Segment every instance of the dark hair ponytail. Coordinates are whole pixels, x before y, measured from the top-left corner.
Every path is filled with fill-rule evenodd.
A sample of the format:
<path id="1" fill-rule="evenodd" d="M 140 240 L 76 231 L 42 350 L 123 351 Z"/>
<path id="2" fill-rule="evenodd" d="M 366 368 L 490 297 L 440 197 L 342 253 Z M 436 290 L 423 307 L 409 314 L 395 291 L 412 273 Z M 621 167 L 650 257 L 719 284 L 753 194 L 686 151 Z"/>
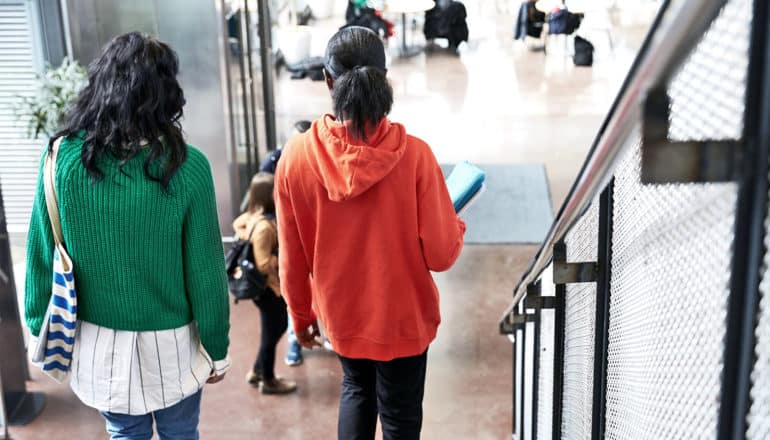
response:
<path id="1" fill-rule="evenodd" d="M 386 78 L 385 72 L 375 67 L 364 66 L 354 68 L 336 79 L 332 93 L 334 104 L 334 111 L 337 117 L 344 121 L 350 121 L 349 129 L 355 137 L 365 140 L 367 131 L 374 126 L 390 112 L 393 102 L 392 89 Z"/>
<path id="2" fill-rule="evenodd" d="M 384 47 L 379 36 L 369 29 L 361 27 L 349 27 L 341 30 L 331 38 L 327 47 L 325 59 L 325 68 L 327 73 L 334 81 L 332 96 L 335 115 L 339 120 L 349 122 L 349 131 L 355 137 L 366 141 L 366 133 L 388 115 L 393 105 L 393 91 L 386 77 L 385 54 Z"/>

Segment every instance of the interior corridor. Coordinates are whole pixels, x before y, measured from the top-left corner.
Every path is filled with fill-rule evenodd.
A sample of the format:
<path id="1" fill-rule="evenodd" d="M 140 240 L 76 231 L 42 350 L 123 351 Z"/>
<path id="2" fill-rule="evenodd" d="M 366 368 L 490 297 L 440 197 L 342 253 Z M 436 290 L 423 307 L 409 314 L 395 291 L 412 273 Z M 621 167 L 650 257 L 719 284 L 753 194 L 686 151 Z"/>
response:
<path id="1" fill-rule="evenodd" d="M 630 25 L 617 16 L 612 34 L 614 50 L 598 36 L 595 65 L 590 68 L 577 68 L 563 52 L 563 41 L 555 39 L 548 54 L 528 50 L 522 42 L 513 42 L 513 15 L 498 13 L 495 2 L 466 1 L 471 42 L 461 47 L 459 57 L 439 52 L 405 59 L 395 56 L 398 35 L 391 43 L 390 79 L 395 93 L 395 105 L 390 119 L 405 124 L 409 132 L 427 141 L 442 164 L 466 160 L 482 164 L 545 163 L 554 209 L 561 205 L 646 31 L 643 22 Z M 453 270 L 435 275 L 441 294 L 442 323 L 436 340 L 430 348 L 424 406 L 423 439 L 506 439 L 511 433 L 511 344 L 498 333 L 498 320 L 509 303 L 513 287 L 529 262 L 536 245 L 495 245 L 467 245 Z M 305 352 L 305 364 L 290 369 L 281 362 L 286 351 L 285 336 L 278 348 L 278 375 L 298 381 L 299 392 L 286 396 L 263 396 L 243 379 L 253 362 L 259 342 L 259 322 L 256 308 L 250 302 L 232 306 L 231 354 L 233 366 L 224 383 L 206 386 L 202 406 L 201 438 L 223 440 L 253 438 L 276 439 L 326 439 L 335 437 L 341 373 L 335 354 L 323 351 Z M 30 389 L 47 393 L 47 406 L 37 422 L 25 427 L 10 428 L 15 440 L 31 440 L 51 438 L 91 439 L 106 438 L 102 418 L 93 410 L 81 404 L 65 385 L 56 386 L 33 367 Z M 284 72 L 276 82 L 277 126 L 280 139 L 297 119 L 312 119 L 330 110 L 330 99 L 324 83 L 292 79 Z M 17 284 L 22 285 L 24 236 L 12 236 Z M 339 25 L 338 20 L 317 25 L 312 46 L 318 50 Z M 417 30 L 408 36 L 420 37 Z"/>

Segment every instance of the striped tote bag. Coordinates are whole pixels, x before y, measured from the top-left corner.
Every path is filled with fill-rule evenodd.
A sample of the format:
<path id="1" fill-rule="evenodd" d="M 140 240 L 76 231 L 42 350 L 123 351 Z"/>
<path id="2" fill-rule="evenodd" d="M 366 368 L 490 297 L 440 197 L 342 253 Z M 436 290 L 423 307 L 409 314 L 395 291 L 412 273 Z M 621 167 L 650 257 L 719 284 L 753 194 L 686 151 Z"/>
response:
<path id="1" fill-rule="evenodd" d="M 46 203 L 55 243 L 53 259 L 53 273 L 52 294 L 39 336 L 32 360 L 40 364 L 43 371 L 58 382 L 63 382 L 69 373 L 77 326 L 77 298 L 73 273 L 73 264 L 64 246 L 55 183 L 55 167 L 61 139 L 55 141 L 52 151 L 46 158 L 44 168 L 44 183 Z"/>

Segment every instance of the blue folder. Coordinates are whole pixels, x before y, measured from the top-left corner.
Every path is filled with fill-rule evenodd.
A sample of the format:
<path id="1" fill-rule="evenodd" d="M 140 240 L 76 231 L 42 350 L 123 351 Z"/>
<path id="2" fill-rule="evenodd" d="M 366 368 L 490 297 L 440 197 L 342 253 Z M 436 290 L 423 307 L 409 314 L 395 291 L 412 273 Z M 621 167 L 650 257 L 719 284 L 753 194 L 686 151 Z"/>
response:
<path id="1" fill-rule="evenodd" d="M 483 188 L 486 175 L 482 170 L 466 161 L 457 164 L 452 171 L 446 181 L 450 196 L 454 205 L 455 210 L 458 214 Z"/>

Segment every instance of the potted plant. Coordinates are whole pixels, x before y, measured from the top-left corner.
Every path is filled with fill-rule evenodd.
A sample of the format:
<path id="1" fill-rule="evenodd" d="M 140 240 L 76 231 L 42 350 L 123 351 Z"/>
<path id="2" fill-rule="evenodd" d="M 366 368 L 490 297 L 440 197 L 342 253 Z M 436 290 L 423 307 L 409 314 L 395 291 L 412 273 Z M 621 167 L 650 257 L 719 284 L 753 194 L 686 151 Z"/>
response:
<path id="1" fill-rule="evenodd" d="M 65 58 L 59 67 L 48 66 L 43 74 L 37 76 L 38 80 L 37 89 L 33 96 L 19 96 L 19 101 L 15 108 L 19 120 L 26 125 L 28 137 L 36 138 L 43 134 L 49 137 L 53 136 L 58 130 L 69 107 L 75 100 L 80 92 L 88 83 L 87 70 L 76 61 Z"/>

